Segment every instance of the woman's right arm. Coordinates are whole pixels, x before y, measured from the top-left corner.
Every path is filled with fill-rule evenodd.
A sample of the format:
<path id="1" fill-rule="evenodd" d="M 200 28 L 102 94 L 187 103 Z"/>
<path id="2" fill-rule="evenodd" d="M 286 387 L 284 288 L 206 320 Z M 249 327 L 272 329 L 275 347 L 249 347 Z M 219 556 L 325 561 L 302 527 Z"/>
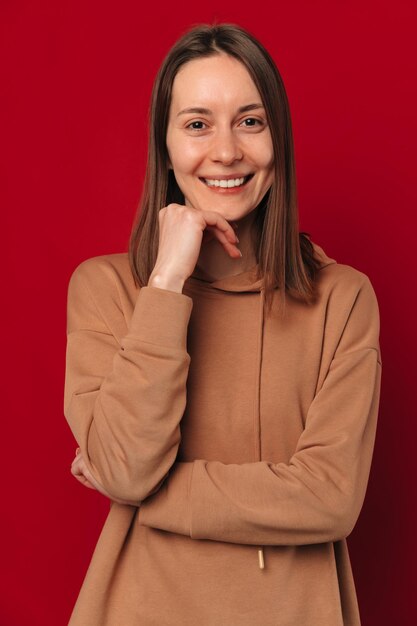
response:
<path id="1" fill-rule="evenodd" d="M 175 461 L 181 437 L 179 424 L 186 406 L 186 384 L 190 362 L 186 347 L 187 331 L 193 303 L 191 298 L 182 293 L 184 282 L 194 269 L 203 241 L 215 237 L 232 258 L 240 258 L 233 227 L 217 212 L 199 210 L 181 205 L 171 204 L 159 211 L 159 240 L 158 257 L 147 286 L 140 288 L 128 331 L 119 344 L 111 329 L 112 325 L 124 320 L 114 276 L 110 276 L 99 256 L 80 263 L 72 275 L 68 287 L 67 318 L 67 343 L 64 414 L 78 443 L 87 471 L 113 499 L 140 502 L 158 490 Z"/>
<path id="2" fill-rule="evenodd" d="M 179 424 L 186 405 L 186 384 L 190 361 L 186 347 L 187 329 L 193 303 L 191 298 L 182 293 L 148 285 L 140 289 L 127 334 L 119 342 L 109 328 L 108 320 L 123 316 L 117 297 L 117 287 L 98 257 L 80 263 L 72 275 L 68 287 L 67 314 L 67 338 L 64 413 L 81 451 L 88 470 L 110 495 L 118 499 L 140 502 L 159 488 L 175 460 L 181 437 Z"/>

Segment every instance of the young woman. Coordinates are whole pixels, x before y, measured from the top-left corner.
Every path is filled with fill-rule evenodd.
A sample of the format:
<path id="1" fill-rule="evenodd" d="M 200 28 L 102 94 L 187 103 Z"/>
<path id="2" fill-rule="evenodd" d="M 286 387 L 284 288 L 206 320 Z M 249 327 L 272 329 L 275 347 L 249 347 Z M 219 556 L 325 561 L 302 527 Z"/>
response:
<path id="1" fill-rule="evenodd" d="M 80 481 L 111 499 L 111 506 L 69 622 L 70 626 L 255 626 L 358 626 L 360 619 L 346 539 L 354 527 L 364 501 L 375 439 L 381 376 L 378 302 L 367 274 L 332 259 L 298 227 L 294 153 L 289 107 L 283 83 L 271 56 L 253 36 L 234 24 L 197 25 L 178 40 L 161 65 L 152 94 L 148 161 L 144 189 L 128 252 L 85 259 L 72 273 L 68 291 L 68 334 L 64 413 L 79 446 L 71 471 Z"/>

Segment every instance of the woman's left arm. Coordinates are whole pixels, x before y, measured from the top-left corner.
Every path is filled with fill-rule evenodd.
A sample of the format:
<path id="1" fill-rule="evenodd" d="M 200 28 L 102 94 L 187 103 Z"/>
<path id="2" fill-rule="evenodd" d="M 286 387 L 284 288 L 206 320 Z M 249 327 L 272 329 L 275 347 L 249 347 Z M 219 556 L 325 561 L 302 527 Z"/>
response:
<path id="1" fill-rule="evenodd" d="M 324 382 L 309 408 L 304 428 L 295 451 L 288 464 L 263 461 L 243 464 L 228 464 L 200 459 L 174 464 L 159 491 L 142 501 L 139 517 L 139 524 L 189 536 L 194 539 L 207 539 L 234 543 L 260 545 L 283 545 L 319 543 L 339 540 L 349 535 L 354 527 L 363 504 L 368 481 L 375 439 L 380 393 L 382 363 L 379 344 L 379 308 L 372 285 L 367 277 L 359 289 Z"/>

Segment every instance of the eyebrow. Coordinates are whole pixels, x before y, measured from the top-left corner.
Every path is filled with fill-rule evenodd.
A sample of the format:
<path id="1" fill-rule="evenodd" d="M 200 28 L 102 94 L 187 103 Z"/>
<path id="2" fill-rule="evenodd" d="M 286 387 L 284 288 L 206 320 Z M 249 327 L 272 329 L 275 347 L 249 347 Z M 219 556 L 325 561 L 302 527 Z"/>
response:
<path id="1" fill-rule="evenodd" d="M 202 107 L 190 107 L 185 109 L 184 109 L 177 114 L 177 117 L 183 114 L 188 114 L 193 113 L 205 115 L 212 115 L 212 110 Z M 264 108 L 261 103 L 251 103 L 243 106 L 238 109 L 238 113 L 241 113 L 257 109 Z"/>

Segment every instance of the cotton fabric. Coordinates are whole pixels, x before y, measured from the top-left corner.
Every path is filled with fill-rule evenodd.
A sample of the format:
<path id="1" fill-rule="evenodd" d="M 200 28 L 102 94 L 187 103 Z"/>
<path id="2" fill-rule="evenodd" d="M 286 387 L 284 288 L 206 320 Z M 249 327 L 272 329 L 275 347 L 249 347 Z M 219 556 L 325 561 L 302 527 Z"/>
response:
<path id="1" fill-rule="evenodd" d="M 112 496 L 131 501 L 130 506 L 112 501 L 68 626 L 360 626 L 360 616 L 346 538 L 353 530 L 364 501 L 375 441 L 381 381 L 380 322 L 377 298 L 369 277 L 362 272 L 328 257 L 320 246 L 313 244 L 319 262 L 316 303 L 308 305 L 289 295 L 284 319 L 275 304 L 271 316 L 265 314 L 262 281 L 255 276 L 257 268 L 213 282 L 193 274 L 186 280 L 182 293 L 149 286 L 135 287 L 126 252 L 89 258 L 76 267 L 68 284 L 67 337 L 64 413 L 89 470 Z"/>

